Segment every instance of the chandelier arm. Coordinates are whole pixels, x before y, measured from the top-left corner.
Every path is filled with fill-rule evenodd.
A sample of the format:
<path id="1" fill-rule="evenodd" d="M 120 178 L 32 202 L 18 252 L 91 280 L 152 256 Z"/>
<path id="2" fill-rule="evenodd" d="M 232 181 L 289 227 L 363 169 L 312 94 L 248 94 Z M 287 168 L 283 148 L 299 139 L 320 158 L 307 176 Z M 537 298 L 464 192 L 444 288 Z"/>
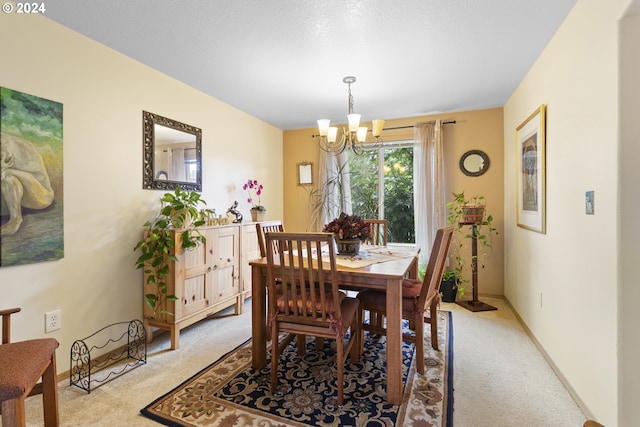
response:
<path id="1" fill-rule="evenodd" d="M 323 136 L 320 137 L 319 145 L 322 150 L 331 153 L 339 154 L 343 152 L 347 146 L 345 137 L 343 132 L 342 137 L 334 142 L 330 142 L 327 137 Z"/>

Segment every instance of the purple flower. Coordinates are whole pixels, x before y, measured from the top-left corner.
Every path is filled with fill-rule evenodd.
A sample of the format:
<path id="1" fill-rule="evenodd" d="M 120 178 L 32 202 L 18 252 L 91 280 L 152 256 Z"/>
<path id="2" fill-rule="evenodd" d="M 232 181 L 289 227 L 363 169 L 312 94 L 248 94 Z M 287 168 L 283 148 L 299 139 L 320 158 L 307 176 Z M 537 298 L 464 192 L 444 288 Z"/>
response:
<path id="1" fill-rule="evenodd" d="M 263 188 L 264 188 L 262 184 L 259 184 L 258 180 L 249 179 L 243 186 L 243 190 L 246 190 L 249 196 L 247 199 L 247 203 L 252 203 L 254 199 L 252 194 L 252 190 L 253 190 L 258 199 L 257 204 L 254 203 L 251 209 L 261 210 L 265 210 L 264 206 L 261 205 L 260 197 L 262 193 Z"/>

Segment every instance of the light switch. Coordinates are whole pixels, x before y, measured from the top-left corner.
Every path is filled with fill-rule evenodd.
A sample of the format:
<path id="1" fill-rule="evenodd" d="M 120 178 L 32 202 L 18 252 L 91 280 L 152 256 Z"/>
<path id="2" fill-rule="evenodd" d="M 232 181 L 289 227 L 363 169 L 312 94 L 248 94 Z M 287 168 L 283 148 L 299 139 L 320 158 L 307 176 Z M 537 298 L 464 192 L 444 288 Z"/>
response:
<path id="1" fill-rule="evenodd" d="M 585 194 L 585 213 L 588 215 L 594 215 L 594 192 L 593 190 L 591 191 L 587 191 Z"/>

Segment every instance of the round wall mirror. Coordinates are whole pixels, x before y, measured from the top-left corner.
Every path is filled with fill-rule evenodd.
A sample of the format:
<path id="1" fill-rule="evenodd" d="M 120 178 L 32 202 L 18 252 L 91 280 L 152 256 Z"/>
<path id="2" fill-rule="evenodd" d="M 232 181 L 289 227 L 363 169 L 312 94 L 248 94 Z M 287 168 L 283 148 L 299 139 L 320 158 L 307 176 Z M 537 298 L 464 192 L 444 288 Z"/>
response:
<path id="1" fill-rule="evenodd" d="M 459 164 L 460 168 L 465 175 L 470 176 L 479 176 L 483 174 L 488 170 L 490 163 L 488 155 L 484 152 L 480 150 L 470 150 L 465 153 L 461 156 Z"/>

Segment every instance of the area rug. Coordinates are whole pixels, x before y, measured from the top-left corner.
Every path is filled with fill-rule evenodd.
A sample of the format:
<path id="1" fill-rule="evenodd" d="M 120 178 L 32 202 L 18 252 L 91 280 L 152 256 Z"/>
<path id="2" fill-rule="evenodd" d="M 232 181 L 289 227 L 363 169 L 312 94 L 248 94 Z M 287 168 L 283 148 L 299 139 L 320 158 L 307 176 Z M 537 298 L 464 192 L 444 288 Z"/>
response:
<path id="1" fill-rule="evenodd" d="M 315 340 L 307 338 L 305 356 L 299 357 L 294 339 L 283 353 L 279 365 L 279 388 L 275 394 L 270 392 L 270 364 L 259 372 L 252 368 L 251 339 L 238 347 L 141 410 L 143 415 L 167 426 L 221 426 L 230 427 L 259 426 L 263 427 L 298 426 L 452 426 L 453 394 L 453 366 L 451 312 L 440 311 L 438 329 L 439 351 L 432 350 L 429 337 L 425 338 L 425 376 L 417 374 L 414 357 L 415 345 L 403 343 L 403 363 L 404 399 L 401 405 L 392 405 L 385 402 L 386 337 L 365 333 L 365 349 L 359 363 L 346 365 L 345 370 L 345 403 L 341 407 L 337 403 L 334 347 L 328 339 L 322 350 L 315 350 Z"/>

